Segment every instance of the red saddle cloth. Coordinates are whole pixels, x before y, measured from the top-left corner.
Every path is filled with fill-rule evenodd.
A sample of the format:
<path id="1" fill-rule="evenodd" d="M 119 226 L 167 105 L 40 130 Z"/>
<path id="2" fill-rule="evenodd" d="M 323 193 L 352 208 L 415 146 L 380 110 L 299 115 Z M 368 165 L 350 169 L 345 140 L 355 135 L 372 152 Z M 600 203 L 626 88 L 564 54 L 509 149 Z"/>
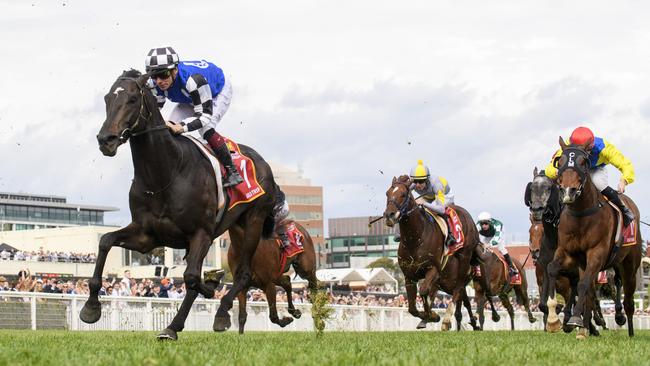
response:
<path id="1" fill-rule="evenodd" d="M 229 197 L 229 205 L 228 209 L 231 209 L 238 204 L 243 203 L 250 202 L 264 194 L 265 192 L 257 180 L 255 168 L 253 161 L 248 157 L 242 154 L 238 145 L 233 141 L 224 137 L 227 145 L 231 153 L 233 163 L 238 170 L 243 180 L 243 182 L 226 190 Z M 225 175 L 225 170 L 223 166 L 221 166 L 221 172 L 224 177 Z"/>
<path id="2" fill-rule="evenodd" d="M 281 250 L 280 270 L 282 274 L 288 270 L 288 262 L 297 255 L 304 252 L 303 240 L 303 236 L 299 229 L 296 226 L 294 222 L 286 225 L 286 233 L 289 239 L 289 245 L 282 249 L 282 240 L 278 238 L 276 241 Z"/>
<path id="3" fill-rule="evenodd" d="M 521 285 L 521 281 L 522 281 L 520 272 L 518 270 L 515 275 L 509 276 L 510 272 L 509 267 L 505 258 L 502 253 L 498 250 L 493 250 L 491 247 L 490 249 L 497 257 L 501 262 L 504 268 L 504 276 L 507 281 L 509 281 L 510 286 L 511 285 Z"/>
<path id="4" fill-rule="evenodd" d="M 623 227 L 623 233 L 622 231 L 623 239 L 623 245 L 629 245 L 636 244 L 637 240 L 636 233 L 637 235 L 636 225 L 635 221 L 633 221 L 627 226 Z"/>
<path id="5" fill-rule="evenodd" d="M 448 220 L 449 227 L 451 232 L 447 235 L 453 235 L 456 242 L 448 248 L 447 256 L 453 254 L 464 246 L 464 235 L 461 222 L 455 210 L 451 207 L 447 207 L 445 212 L 447 216 Z"/>
<path id="6" fill-rule="evenodd" d="M 601 271 L 598 273 L 597 282 L 599 284 L 607 284 L 608 282 L 607 276 L 607 272 L 605 271 Z"/>

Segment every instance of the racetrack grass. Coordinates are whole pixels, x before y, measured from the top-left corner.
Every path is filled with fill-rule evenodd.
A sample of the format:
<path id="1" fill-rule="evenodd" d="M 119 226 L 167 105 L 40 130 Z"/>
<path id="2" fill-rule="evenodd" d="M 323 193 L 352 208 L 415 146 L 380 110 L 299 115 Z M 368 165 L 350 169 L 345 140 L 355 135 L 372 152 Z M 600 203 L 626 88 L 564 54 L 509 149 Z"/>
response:
<path id="1" fill-rule="evenodd" d="M 650 331 L 637 331 L 637 336 L 629 340 L 625 331 L 604 331 L 601 337 L 577 341 L 574 334 L 547 334 L 540 331 L 494 332 L 416 332 L 356 333 L 326 332 L 321 338 L 312 333 L 280 332 L 251 332 L 241 336 L 234 332 L 222 334 L 199 332 L 180 333 L 178 342 L 158 342 L 153 332 L 96 332 L 0 330 L 0 365 L 215 365 L 219 364 L 238 365 L 414 365 L 573 365 L 637 365 L 650 364 Z"/>

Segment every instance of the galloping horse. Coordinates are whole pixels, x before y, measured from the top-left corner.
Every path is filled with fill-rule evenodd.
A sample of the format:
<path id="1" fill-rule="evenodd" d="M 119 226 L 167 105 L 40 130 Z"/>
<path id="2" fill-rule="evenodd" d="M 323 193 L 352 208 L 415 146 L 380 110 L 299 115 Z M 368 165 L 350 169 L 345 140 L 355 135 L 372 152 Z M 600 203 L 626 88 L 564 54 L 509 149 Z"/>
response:
<path id="1" fill-rule="evenodd" d="M 387 204 L 384 214 L 387 225 L 391 227 L 399 223 L 401 238 L 398 250 L 398 262 L 405 277 L 407 295 L 410 314 L 421 319 L 417 329 L 425 328 L 427 322 L 437 322 L 441 318 L 431 310 L 429 299 L 433 300 L 439 288 L 452 295 L 452 302 L 455 306 L 455 317 L 459 331 L 462 319 L 461 302 L 466 308 L 470 317 L 470 322 L 474 330 L 478 329 L 465 288 L 470 279 L 470 260 L 474 259 L 474 251 L 479 240 L 477 230 L 469 213 L 463 207 L 452 205 L 461 221 L 466 245 L 444 262 L 444 236 L 438 224 L 429 220 L 425 211 L 416 204 L 411 192 L 411 179 L 404 175 L 393 179 L 391 187 L 387 191 Z M 417 284 L 420 279 L 425 279 L 421 284 L 419 293 L 424 303 L 424 312 L 419 312 L 416 307 Z M 443 330 L 448 330 L 451 324 L 450 313 L 454 306 L 449 305 L 443 323 Z"/>
<path id="2" fill-rule="evenodd" d="M 100 149 L 105 156 L 114 156 L 119 146 L 126 142 L 130 142 L 134 171 L 134 176 L 128 199 L 133 222 L 121 229 L 104 235 L 100 238 L 99 251 L 93 277 L 89 282 L 90 295 L 79 316 L 86 323 L 96 322 L 101 316 L 101 306 L 98 297 L 103 269 L 109 250 L 114 246 L 145 253 L 162 245 L 178 249 L 186 249 L 187 266 L 184 276 L 187 293 L 177 314 L 169 326 L 157 336 L 161 339 L 177 339 L 177 333 L 183 330 L 185 320 L 198 293 L 208 298 L 214 297 L 215 281 L 201 282 L 202 263 L 214 239 L 230 228 L 241 230 L 243 239 L 237 242 L 241 256 L 241 263 L 235 275 L 233 287 L 222 300 L 213 325 L 214 331 L 223 331 L 230 326 L 229 310 L 236 294 L 249 286 L 251 279 L 251 259 L 262 236 L 268 237 L 273 231 L 272 211 L 277 187 L 269 165 L 251 148 L 240 145 L 242 153 L 254 161 L 258 182 L 266 193 L 252 202 L 240 204 L 229 210 L 217 222 L 218 203 L 215 173 L 210 163 L 190 140 L 172 135 L 167 129 L 154 97 L 145 85 L 149 77 L 131 69 L 118 77 L 104 98 L 107 116 L 97 136 Z"/>
<path id="3" fill-rule="evenodd" d="M 252 279 L 251 286 L 262 289 L 266 296 L 269 307 L 269 317 L 273 323 L 278 324 L 281 328 L 293 322 L 293 318 L 299 319 L 302 315 L 300 311 L 294 307 L 292 300 L 292 288 L 290 276 L 283 274 L 284 269 L 280 269 L 281 263 L 281 250 L 278 245 L 276 237 L 261 241 L 252 259 Z M 308 281 L 308 287 L 312 292 L 317 290 L 316 265 L 314 245 L 312 239 L 306 229 L 299 224 L 295 223 L 301 234 L 304 251 L 298 255 L 291 264 L 297 274 Z M 287 295 L 288 311 L 293 317 L 278 318 L 276 304 L 276 286 L 282 287 Z M 243 333 L 247 317 L 246 304 L 247 287 L 238 294 L 239 308 L 239 334 Z M 241 259 L 239 249 L 241 245 L 231 245 L 228 252 L 228 261 L 230 269 L 234 271 L 238 268 Z M 233 244 L 242 242 L 244 232 L 240 228 L 229 231 Z"/>
<path id="4" fill-rule="evenodd" d="M 615 321 L 622 326 L 627 319 L 629 337 L 633 336 L 634 293 L 636 285 L 636 274 L 641 258 L 641 235 L 639 225 L 639 210 L 632 200 L 623 194 L 621 198 L 635 216 L 636 242 L 630 246 L 615 243 L 617 230 L 617 213 L 608 203 L 604 202 L 602 196 L 593 183 L 589 173 L 590 165 L 588 145 L 567 145 L 560 136 L 559 143 L 562 149 L 562 155 L 558 162 L 558 182 L 561 188 L 561 199 L 568 206 L 563 210 L 558 229 L 558 247 L 553 260 L 548 267 L 550 294 L 554 293 L 555 281 L 562 268 L 579 267 L 583 269 L 578 285 L 578 300 L 568 324 L 580 327 L 577 338 L 585 338 L 584 323 L 590 324 L 592 306 L 595 299 L 595 289 L 594 285 L 598 272 L 610 267 L 615 268 L 616 284 L 616 298 L 620 300 L 621 282 L 625 292 L 624 304 L 626 319 L 621 312 L 621 308 L 617 303 Z M 548 304 L 550 312 L 554 310 L 554 298 L 550 298 Z"/>
<path id="5" fill-rule="evenodd" d="M 523 266 L 517 259 L 512 258 L 513 263 L 519 272 L 521 279 L 521 284 L 517 285 L 511 285 L 509 272 L 494 252 L 483 245 L 479 243 L 479 258 L 487 270 L 483 276 L 490 277 L 485 279 L 490 289 L 484 288 L 484 284 L 476 278 L 474 279 L 475 299 L 477 303 L 477 312 L 479 316 L 479 322 L 482 330 L 485 321 L 484 312 L 486 301 L 490 303 L 493 321 L 498 322 L 500 317 L 496 312 L 491 298 L 491 294 L 497 294 L 509 314 L 511 322 L 511 330 L 514 330 L 514 310 L 508 295 L 514 289 L 518 302 L 523 305 L 528 315 L 530 323 L 534 323 L 537 319 L 533 315 L 530 309 L 529 300 L 527 293 L 527 282 Z"/>

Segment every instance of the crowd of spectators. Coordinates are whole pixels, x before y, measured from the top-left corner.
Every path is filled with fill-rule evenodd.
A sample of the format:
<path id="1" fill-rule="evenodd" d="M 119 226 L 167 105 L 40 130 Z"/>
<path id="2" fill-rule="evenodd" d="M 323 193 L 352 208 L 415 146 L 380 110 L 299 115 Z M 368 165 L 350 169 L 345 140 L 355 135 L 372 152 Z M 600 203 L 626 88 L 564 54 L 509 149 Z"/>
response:
<path id="1" fill-rule="evenodd" d="M 3 249 L 0 253 L 0 260 L 30 261 L 47 262 L 79 263 L 96 263 L 96 253 L 81 253 L 58 251 L 54 251 L 52 252 L 41 249 L 37 251 L 7 250 Z"/>

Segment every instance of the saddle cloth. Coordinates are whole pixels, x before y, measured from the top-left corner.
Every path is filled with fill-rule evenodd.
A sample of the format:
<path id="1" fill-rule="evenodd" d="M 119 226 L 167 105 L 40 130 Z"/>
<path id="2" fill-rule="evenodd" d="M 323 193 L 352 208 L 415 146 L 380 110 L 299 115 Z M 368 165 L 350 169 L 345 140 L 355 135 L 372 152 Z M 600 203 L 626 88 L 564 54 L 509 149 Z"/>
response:
<path id="1" fill-rule="evenodd" d="M 607 201 L 614 210 L 615 210 L 617 218 L 617 228 L 615 238 L 615 243 L 619 243 L 622 239 L 622 246 L 631 246 L 637 243 L 637 237 L 636 222 L 632 221 L 628 226 L 624 227 L 623 224 L 623 214 L 620 210 L 615 204 L 608 200 Z"/>
<path id="2" fill-rule="evenodd" d="M 234 187 L 230 187 L 227 191 L 229 199 L 229 204 L 228 209 L 231 209 L 238 204 L 252 201 L 265 193 L 264 189 L 260 185 L 257 180 L 254 163 L 250 158 L 242 154 L 238 145 L 233 141 L 225 137 L 224 138 L 231 153 L 231 157 L 234 165 L 238 170 L 243 179 L 243 182 Z M 225 173 L 225 169 L 220 165 L 213 153 L 211 148 L 192 136 L 188 135 L 182 135 L 197 145 L 202 153 L 210 162 L 214 170 L 217 183 L 218 201 L 218 209 L 221 209 L 225 203 L 225 199 L 222 178 Z"/>
<path id="3" fill-rule="evenodd" d="M 448 206 L 445 211 L 448 218 L 449 227 L 442 216 L 436 214 L 425 207 L 426 212 L 431 219 L 438 224 L 443 234 L 445 243 L 449 233 L 448 227 L 452 228 L 452 234 L 457 242 L 448 248 L 447 247 L 444 256 L 449 256 L 453 254 L 464 246 L 464 235 L 461 222 L 455 210 Z"/>
<path id="4" fill-rule="evenodd" d="M 288 267 L 291 263 L 291 259 L 304 251 L 303 240 L 303 236 L 299 229 L 296 226 L 294 221 L 286 225 L 286 233 L 289 239 L 289 245 L 281 250 L 280 270 L 282 274 L 287 271 Z M 282 240 L 276 237 L 276 241 L 279 247 L 282 248 Z"/>

